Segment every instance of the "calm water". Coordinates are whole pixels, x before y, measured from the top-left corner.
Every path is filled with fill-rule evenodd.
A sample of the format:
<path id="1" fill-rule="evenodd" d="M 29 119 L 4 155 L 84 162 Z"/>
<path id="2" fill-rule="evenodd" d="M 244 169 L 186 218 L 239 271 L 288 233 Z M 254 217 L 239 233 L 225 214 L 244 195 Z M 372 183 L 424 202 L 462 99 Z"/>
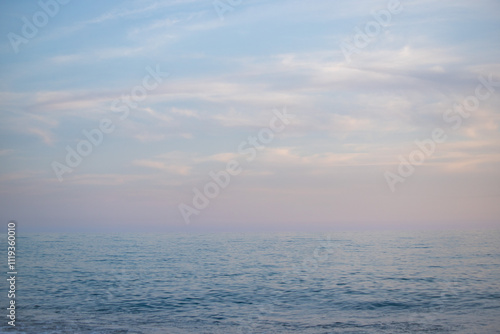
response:
<path id="1" fill-rule="evenodd" d="M 3 315 L 0 331 L 22 333 L 500 333 L 500 232 L 441 232 L 296 234 L 116 235 L 31 235 L 18 237 L 17 325 L 14 330 L 6 326 L 7 318 Z M 6 280 L 2 279 L 1 306 L 7 308 Z M 1 269 L 6 277 L 6 250 Z M 0 247 L 6 249 L 6 235 L 2 236 Z"/>

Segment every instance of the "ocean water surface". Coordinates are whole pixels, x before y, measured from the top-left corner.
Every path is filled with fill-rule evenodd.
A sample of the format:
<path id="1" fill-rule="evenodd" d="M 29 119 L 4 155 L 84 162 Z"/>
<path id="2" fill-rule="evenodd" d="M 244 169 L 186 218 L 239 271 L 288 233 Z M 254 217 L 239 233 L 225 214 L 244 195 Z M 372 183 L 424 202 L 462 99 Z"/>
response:
<path id="1" fill-rule="evenodd" d="M 319 234 L 130 234 L 117 235 L 69 234 L 42 234 L 20 235 L 17 240 L 17 259 L 16 328 L 9 327 L 5 315 L 0 326 L 0 332 L 9 333 L 307 333 L 500 333 L 500 233 L 496 231 L 434 232 L 342 232 Z M 6 315 L 8 286 L 6 280 L 2 279 L 2 306 Z M 0 246 L 7 250 L 6 235 L 2 236 Z M 2 263 L 3 273 L 7 272 L 6 259 Z"/>

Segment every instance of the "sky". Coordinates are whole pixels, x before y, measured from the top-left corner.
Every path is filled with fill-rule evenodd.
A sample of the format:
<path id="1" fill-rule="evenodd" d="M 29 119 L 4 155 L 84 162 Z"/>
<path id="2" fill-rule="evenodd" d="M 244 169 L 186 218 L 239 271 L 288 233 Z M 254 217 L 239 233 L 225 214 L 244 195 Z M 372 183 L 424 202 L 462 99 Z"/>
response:
<path id="1" fill-rule="evenodd" d="M 28 232 L 130 232 L 335 230 L 339 229 L 500 228 L 500 2 L 495 0 L 391 1 L 216 0 L 114 1 L 43 0 L 39 1 L 1 1 L 0 10 L 0 221 L 17 220 L 19 229 Z"/>

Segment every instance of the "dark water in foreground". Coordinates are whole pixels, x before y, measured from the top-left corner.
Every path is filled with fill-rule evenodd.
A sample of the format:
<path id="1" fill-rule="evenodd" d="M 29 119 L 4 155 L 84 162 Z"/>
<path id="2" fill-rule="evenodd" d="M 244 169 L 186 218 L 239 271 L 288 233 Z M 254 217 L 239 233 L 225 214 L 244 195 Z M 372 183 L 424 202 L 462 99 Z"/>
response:
<path id="1" fill-rule="evenodd" d="M 182 234 L 148 235 L 31 235 L 18 237 L 17 321 L 15 329 L 7 327 L 7 282 L 2 278 L 0 302 L 4 313 L 0 331 L 14 333 L 500 333 L 500 232 L 402 232 L 307 234 L 218 234 L 194 235 Z M 2 236 L 0 247 L 5 250 L 2 270 L 6 279 L 6 235 Z"/>

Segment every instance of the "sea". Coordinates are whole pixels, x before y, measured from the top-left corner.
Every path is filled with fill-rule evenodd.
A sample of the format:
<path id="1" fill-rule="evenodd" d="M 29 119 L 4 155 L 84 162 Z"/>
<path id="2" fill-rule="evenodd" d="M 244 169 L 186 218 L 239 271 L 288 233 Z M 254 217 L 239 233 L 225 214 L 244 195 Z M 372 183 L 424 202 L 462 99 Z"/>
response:
<path id="1" fill-rule="evenodd" d="M 38 234 L 16 235 L 16 327 L 8 326 L 7 235 L 3 235 L 0 244 L 6 259 L 1 260 L 3 275 L 0 298 L 2 309 L 0 332 L 7 333 L 249 333 L 500 333 L 500 231 L 420 231 L 380 232 L 287 233 L 141 234 Z"/>

